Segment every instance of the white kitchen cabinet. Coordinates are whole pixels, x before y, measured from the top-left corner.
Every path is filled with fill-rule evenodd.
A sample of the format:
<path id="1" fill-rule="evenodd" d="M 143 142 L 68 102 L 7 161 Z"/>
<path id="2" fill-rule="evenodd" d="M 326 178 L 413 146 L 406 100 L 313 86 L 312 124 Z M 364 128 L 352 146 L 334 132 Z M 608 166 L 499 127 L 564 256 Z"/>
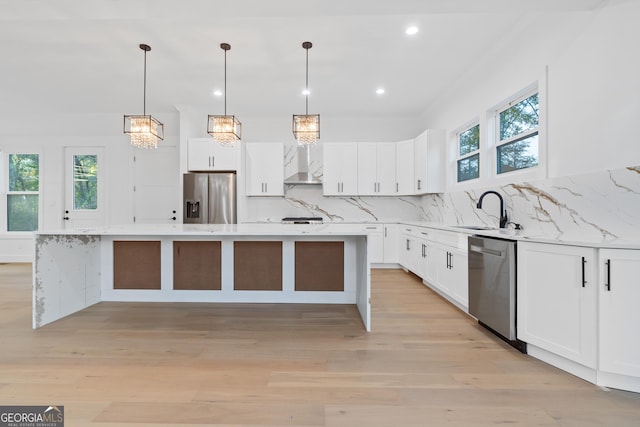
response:
<path id="1" fill-rule="evenodd" d="M 237 171 L 238 167 L 239 149 L 239 143 L 223 145 L 210 138 L 193 138 L 188 140 L 187 155 L 188 171 Z"/>
<path id="2" fill-rule="evenodd" d="M 245 166 L 246 192 L 247 196 L 284 196 L 284 147 L 282 143 L 245 143 Z"/>
<path id="3" fill-rule="evenodd" d="M 640 392 L 640 334 L 639 330 L 640 320 L 640 311 L 638 307 L 640 299 L 640 250 L 602 249 L 599 252 L 599 333 L 600 339 L 599 370 L 606 374 L 598 377 L 598 384 Z"/>
<path id="4" fill-rule="evenodd" d="M 400 263 L 405 269 L 415 273 L 417 266 L 418 254 L 420 250 L 418 244 L 416 237 L 414 233 L 414 228 L 409 226 L 403 226 L 400 233 L 401 237 L 399 251 L 400 251 L 399 255 Z"/>
<path id="5" fill-rule="evenodd" d="M 395 161 L 396 149 L 395 143 L 358 143 L 358 167 L 357 171 L 358 179 L 358 195 L 396 195 L 396 165 Z"/>
<path id="6" fill-rule="evenodd" d="M 368 235 L 368 241 L 369 259 L 370 263 L 384 263 L 384 243 L 383 224 L 367 224 L 364 228 Z"/>
<path id="7" fill-rule="evenodd" d="M 396 166 L 396 195 L 411 195 L 415 194 L 414 189 L 414 140 L 404 140 L 406 141 L 401 141 L 396 144 L 396 154 L 395 158 Z"/>
<path id="8" fill-rule="evenodd" d="M 437 230 L 431 237 L 427 243 L 430 247 L 428 260 L 429 264 L 425 280 L 460 306 L 466 310 L 468 307 L 468 256 L 466 244 L 467 235 L 463 233 L 459 233 Z"/>
<path id="9" fill-rule="evenodd" d="M 414 194 L 441 193 L 445 191 L 447 163 L 445 145 L 445 133 L 441 130 L 427 130 L 418 136 L 414 141 Z"/>
<path id="10" fill-rule="evenodd" d="M 530 344 L 590 368 L 596 368 L 597 338 L 597 281 L 596 250 L 592 248 L 527 242 L 518 242 L 517 287 L 517 338 Z M 637 328 L 626 323 L 627 332 L 634 334 Z M 625 345 L 629 343 L 628 335 L 624 340 Z M 637 365 L 640 369 L 640 359 L 636 358 Z M 624 295 L 621 303 L 630 296 Z M 636 299 L 640 293 L 636 293 Z"/>
<path id="11" fill-rule="evenodd" d="M 323 146 L 323 194 L 329 196 L 337 196 L 358 195 L 358 147 L 356 143 L 325 143 Z"/>
<path id="12" fill-rule="evenodd" d="M 399 263 L 399 224 L 384 224 L 384 236 L 383 255 L 384 263 Z"/>

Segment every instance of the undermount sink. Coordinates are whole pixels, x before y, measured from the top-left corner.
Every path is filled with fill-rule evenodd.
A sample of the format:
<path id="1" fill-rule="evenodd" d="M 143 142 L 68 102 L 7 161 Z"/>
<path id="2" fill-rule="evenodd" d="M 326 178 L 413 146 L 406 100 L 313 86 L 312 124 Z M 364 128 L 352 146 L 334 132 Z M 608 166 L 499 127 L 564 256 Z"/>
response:
<path id="1" fill-rule="evenodd" d="M 468 225 L 454 225 L 450 227 L 469 229 L 474 230 L 494 230 L 497 228 L 493 227 L 486 226 Z"/>

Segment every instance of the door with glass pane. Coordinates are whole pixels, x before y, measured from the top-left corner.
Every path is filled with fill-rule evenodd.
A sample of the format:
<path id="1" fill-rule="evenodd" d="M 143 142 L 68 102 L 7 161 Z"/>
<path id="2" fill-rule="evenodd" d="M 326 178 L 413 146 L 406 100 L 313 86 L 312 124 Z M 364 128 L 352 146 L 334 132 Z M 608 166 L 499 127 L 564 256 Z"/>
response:
<path id="1" fill-rule="evenodd" d="M 63 216 L 65 228 L 83 228 L 100 226 L 105 224 L 106 220 L 104 201 L 104 148 L 100 147 L 65 147 L 65 209 Z"/>

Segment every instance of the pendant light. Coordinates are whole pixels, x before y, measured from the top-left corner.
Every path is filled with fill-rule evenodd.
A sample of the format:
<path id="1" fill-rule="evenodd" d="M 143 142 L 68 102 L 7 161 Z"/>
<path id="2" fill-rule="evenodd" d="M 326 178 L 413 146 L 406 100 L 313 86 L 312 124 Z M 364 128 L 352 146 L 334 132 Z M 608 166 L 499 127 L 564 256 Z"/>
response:
<path id="1" fill-rule="evenodd" d="M 235 116 L 226 114 L 226 103 L 227 83 L 226 85 L 227 64 L 226 60 L 227 52 L 232 47 L 227 43 L 221 43 L 220 46 L 225 52 L 224 72 L 224 115 L 209 115 L 208 118 L 207 132 L 218 142 L 224 145 L 229 144 L 234 144 L 236 141 L 241 139 L 241 123 Z"/>
<path id="2" fill-rule="evenodd" d="M 303 42 L 302 46 L 306 51 L 306 75 L 305 86 L 306 108 L 305 115 L 293 115 L 293 133 L 299 145 L 314 145 L 320 136 L 320 114 L 309 115 L 308 110 L 308 99 L 309 95 L 308 84 L 308 56 L 309 50 L 312 46 L 312 42 Z"/>
<path id="3" fill-rule="evenodd" d="M 144 51 L 144 78 L 143 101 L 143 115 L 124 115 L 124 133 L 129 134 L 131 145 L 138 148 L 152 149 L 157 148 L 158 141 L 164 140 L 164 127 L 162 123 L 150 115 L 146 115 L 146 62 L 147 52 L 151 50 L 151 46 L 144 44 L 140 44 L 139 48 Z"/>

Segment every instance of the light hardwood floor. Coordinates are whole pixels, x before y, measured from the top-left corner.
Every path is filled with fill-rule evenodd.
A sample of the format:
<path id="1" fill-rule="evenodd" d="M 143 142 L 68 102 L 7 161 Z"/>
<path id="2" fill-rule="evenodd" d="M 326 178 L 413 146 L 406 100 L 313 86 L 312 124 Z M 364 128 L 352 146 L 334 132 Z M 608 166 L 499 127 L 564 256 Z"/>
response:
<path id="1" fill-rule="evenodd" d="M 373 331 L 366 334 L 355 306 L 330 305 L 101 303 L 35 331 L 31 329 L 31 266 L 27 264 L 0 264 L 0 404 L 65 405 L 66 426 L 201 426 L 480 426 L 497 424 L 560 426 L 640 426 L 640 395 L 616 390 L 604 390 L 511 349 L 423 285 L 416 277 L 399 270 L 373 270 L 372 275 Z"/>

